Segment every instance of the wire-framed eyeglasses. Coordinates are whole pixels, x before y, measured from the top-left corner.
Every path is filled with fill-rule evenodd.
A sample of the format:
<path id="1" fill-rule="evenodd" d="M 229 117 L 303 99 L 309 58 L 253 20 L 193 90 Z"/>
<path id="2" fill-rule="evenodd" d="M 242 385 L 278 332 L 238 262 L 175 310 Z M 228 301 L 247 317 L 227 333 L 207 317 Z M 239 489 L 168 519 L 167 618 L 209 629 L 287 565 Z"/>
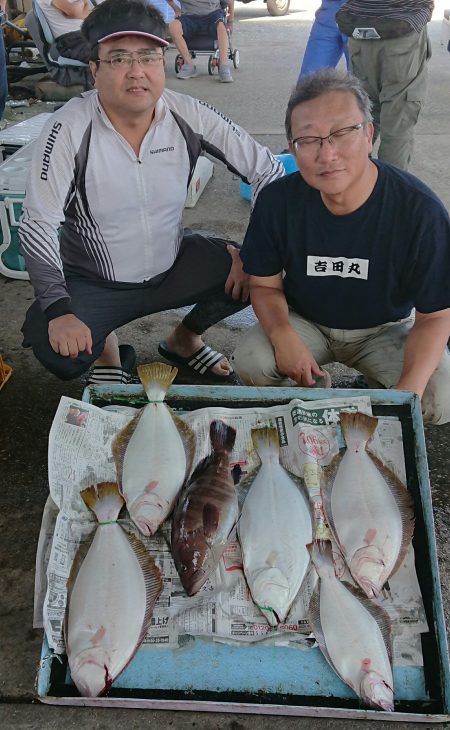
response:
<path id="1" fill-rule="evenodd" d="M 315 136 L 302 136 L 292 140 L 292 144 L 296 152 L 316 152 L 322 148 L 324 142 L 326 141 L 331 145 L 338 147 L 344 146 L 346 142 L 346 138 L 350 135 L 364 127 L 366 123 L 363 122 L 336 130 L 325 137 Z"/>
<path id="2" fill-rule="evenodd" d="M 127 52 L 123 52 L 112 55 L 109 59 L 97 59 L 97 63 L 106 63 L 110 65 L 112 69 L 119 70 L 130 70 L 135 60 L 140 66 L 145 67 L 155 66 L 161 62 L 164 56 L 162 52 L 154 50 L 150 50 L 137 53 Z"/>

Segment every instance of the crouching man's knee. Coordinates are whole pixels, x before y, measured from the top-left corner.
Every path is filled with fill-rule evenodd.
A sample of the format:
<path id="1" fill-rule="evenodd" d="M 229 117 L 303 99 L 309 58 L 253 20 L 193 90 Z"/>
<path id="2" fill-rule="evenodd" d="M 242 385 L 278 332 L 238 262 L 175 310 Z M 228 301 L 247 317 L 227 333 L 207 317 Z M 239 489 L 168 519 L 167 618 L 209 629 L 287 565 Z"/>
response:
<path id="1" fill-rule="evenodd" d="M 245 385 L 254 386 L 272 386 L 289 385 L 290 381 L 278 371 L 272 346 L 260 325 L 254 325 L 241 339 L 231 357 L 231 362 L 235 371 Z"/>
<path id="2" fill-rule="evenodd" d="M 50 347 L 43 350 L 37 346 L 33 346 L 33 351 L 35 356 L 46 369 L 61 380 L 66 381 L 78 378 L 88 370 L 91 364 L 90 359 L 84 359 L 83 356 L 76 358 L 64 357 L 53 351 Z"/>
<path id="3" fill-rule="evenodd" d="M 443 425 L 450 422 L 450 355 L 446 350 L 440 364 L 433 374 L 423 394 L 421 403 L 423 419 L 425 424 L 434 425 Z"/>

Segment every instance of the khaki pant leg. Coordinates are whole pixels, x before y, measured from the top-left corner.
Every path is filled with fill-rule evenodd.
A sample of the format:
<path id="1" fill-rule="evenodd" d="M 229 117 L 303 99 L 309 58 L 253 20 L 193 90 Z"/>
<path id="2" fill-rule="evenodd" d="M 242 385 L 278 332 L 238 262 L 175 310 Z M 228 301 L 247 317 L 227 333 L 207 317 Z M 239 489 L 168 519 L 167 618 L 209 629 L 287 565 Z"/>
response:
<path id="1" fill-rule="evenodd" d="M 277 369 L 273 348 L 267 336 L 259 323 L 244 333 L 231 357 L 231 361 L 234 369 L 245 384 L 253 386 L 291 386 L 296 384 L 282 373 Z M 329 347 L 327 338 L 315 324 L 304 319 L 290 310 L 289 317 L 290 323 L 301 338 L 310 349 L 318 364 L 322 365 L 333 361 L 333 355 Z"/>
<path id="2" fill-rule="evenodd" d="M 419 34 L 415 32 L 399 38 L 386 40 L 358 41 L 349 38 L 349 48 L 352 67 L 355 74 L 362 82 L 374 105 L 373 112 L 375 128 L 381 137 L 378 158 L 403 169 L 408 169 L 413 153 L 415 128 L 426 97 L 427 77 L 427 63 L 431 53 L 426 26 Z"/>
<path id="3" fill-rule="evenodd" d="M 426 26 L 419 34 L 414 33 L 396 40 L 396 48 L 392 46 L 393 41 L 385 41 L 381 64 L 382 88 L 380 97 L 381 113 L 380 121 L 381 139 L 378 154 L 379 159 L 386 161 L 400 168 L 407 170 L 411 162 L 414 146 L 415 128 L 425 101 L 428 75 L 428 59 L 431 55 Z"/>
<path id="4" fill-rule="evenodd" d="M 407 335 L 414 322 L 415 318 L 411 317 L 402 322 L 389 324 L 372 330 L 370 336 L 359 342 L 358 346 L 354 347 L 351 356 L 342 357 L 342 361 L 359 370 L 367 377 L 372 387 L 376 387 L 377 383 L 386 388 L 393 388 L 399 380 L 402 371 L 404 358 L 404 347 Z M 431 377 L 423 395 L 421 404 L 424 422 L 430 424 L 441 425 L 450 421 L 450 354 L 446 348 L 438 366 Z"/>

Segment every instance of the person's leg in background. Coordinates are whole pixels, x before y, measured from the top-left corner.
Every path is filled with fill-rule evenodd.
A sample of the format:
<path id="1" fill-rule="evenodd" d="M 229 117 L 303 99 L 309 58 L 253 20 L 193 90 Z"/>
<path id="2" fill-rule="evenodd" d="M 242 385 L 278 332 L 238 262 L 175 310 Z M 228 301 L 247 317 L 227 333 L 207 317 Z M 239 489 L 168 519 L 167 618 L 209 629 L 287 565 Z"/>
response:
<path id="1" fill-rule="evenodd" d="M 426 27 L 418 34 L 414 32 L 401 37 L 385 40 L 357 40 L 350 38 L 348 42 L 352 70 L 362 83 L 372 101 L 375 132 L 374 141 L 380 134 L 380 145 L 377 157 L 407 171 L 413 154 L 415 128 L 425 99 L 427 82 L 427 63 L 431 53 Z"/>
<path id="2" fill-rule="evenodd" d="M 348 69 L 349 59 L 347 47 L 347 38 L 339 29 L 335 20 L 336 13 L 346 0 L 324 0 L 316 13 L 316 17 L 312 27 L 303 58 L 299 75 L 299 79 L 321 68 L 328 67 L 336 67 L 344 54 Z"/>
<path id="3" fill-rule="evenodd" d="M 219 80 L 224 83 L 228 83 L 233 81 L 230 68 L 228 55 L 229 47 L 229 38 L 224 18 L 216 23 L 217 38 L 219 53 L 219 59 L 220 63 L 219 68 Z"/>
<path id="4" fill-rule="evenodd" d="M 193 30 L 191 20 L 189 15 L 181 15 L 169 23 L 169 30 L 171 37 L 183 59 L 184 63 L 177 75 L 177 78 L 184 79 L 192 78 L 197 75 L 197 69 L 192 59 L 186 42 L 190 35 L 193 35 Z"/>

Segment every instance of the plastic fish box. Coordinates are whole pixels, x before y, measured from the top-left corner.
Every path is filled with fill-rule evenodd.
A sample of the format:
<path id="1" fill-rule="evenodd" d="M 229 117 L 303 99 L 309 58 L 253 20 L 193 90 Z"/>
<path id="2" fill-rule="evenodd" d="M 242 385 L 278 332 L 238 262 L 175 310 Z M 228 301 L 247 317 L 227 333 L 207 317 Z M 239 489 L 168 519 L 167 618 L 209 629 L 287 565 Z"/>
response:
<path id="1" fill-rule="evenodd" d="M 34 145 L 34 140 L 22 147 L 0 164 L 0 226 L 1 230 L 0 251 L 0 273 L 10 278 L 23 279 L 30 279 L 26 271 L 25 262 L 19 251 L 18 227 L 25 193 L 25 185 L 31 163 Z"/>
<path id="2" fill-rule="evenodd" d="M 48 645 L 44 639 L 37 685 L 38 698 L 45 703 L 63 705 L 123 707 L 297 716 L 325 717 L 436 723 L 450 720 L 450 669 L 436 549 L 426 451 L 419 399 L 415 395 L 401 391 L 239 387 L 215 386 L 171 386 L 165 401 L 179 413 L 211 405 L 229 407 L 271 406 L 288 402 L 294 398 L 313 400 L 354 395 L 370 395 L 374 416 L 398 416 L 402 429 L 408 487 L 415 501 L 416 525 L 414 539 L 416 566 L 430 632 L 422 635 L 423 667 L 397 666 L 394 670 L 396 708 L 394 713 L 362 709 L 353 693 L 330 668 L 317 648 L 300 651 L 283 646 L 255 645 L 238 646 L 194 638 L 181 648 L 156 648 L 150 652 L 140 650 L 107 695 L 100 698 L 81 698 L 69 677 L 66 658 L 56 660 L 49 657 Z M 147 400 L 141 386 L 128 385 L 111 387 L 103 385 L 86 387 L 83 399 L 99 406 L 117 404 L 141 407 Z"/>
<path id="3" fill-rule="evenodd" d="M 12 125 L 0 131 L 0 147 L 2 151 L 3 159 L 17 151 L 18 149 L 35 140 L 40 134 L 44 125 L 51 115 L 51 112 L 43 112 L 34 116 Z"/>

